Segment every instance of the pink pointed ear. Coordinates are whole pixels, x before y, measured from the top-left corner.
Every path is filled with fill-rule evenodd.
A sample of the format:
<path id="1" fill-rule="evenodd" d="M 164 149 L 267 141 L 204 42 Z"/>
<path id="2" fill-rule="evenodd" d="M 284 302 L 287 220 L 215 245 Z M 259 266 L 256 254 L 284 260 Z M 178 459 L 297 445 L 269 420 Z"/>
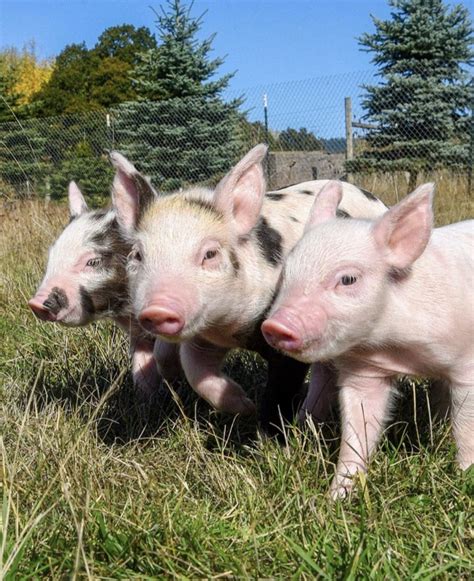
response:
<path id="1" fill-rule="evenodd" d="M 130 161 L 117 151 L 110 152 L 110 159 L 116 170 L 112 188 L 112 203 L 118 218 L 122 225 L 128 230 L 132 230 L 137 224 L 140 217 L 151 202 L 157 197 L 156 193 L 148 179 L 140 173 Z"/>
<path id="2" fill-rule="evenodd" d="M 88 206 L 82 193 L 77 184 L 73 181 L 70 181 L 68 188 L 68 194 L 69 206 L 70 214 L 71 218 L 75 218 L 88 210 Z"/>
<path id="3" fill-rule="evenodd" d="M 266 145 L 260 144 L 247 153 L 227 175 L 217 185 L 214 196 L 214 203 L 216 208 L 222 211 L 225 217 L 233 223 L 238 235 L 246 235 L 256 224 L 260 216 L 266 185 L 262 163 L 268 149 Z"/>
<path id="4" fill-rule="evenodd" d="M 373 234 L 378 247 L 383 251 L 390 266 L 399 269 L 408 268 L 423 253 L 430 238 L 433 227 L 433 218 L 432 203 L 435 187 L 433 183 L 428 183 L 418 187 L 415 191 L 383 215 L 373 226 Z"/>
<path id="5" fill-rule="evenodd" d="M 316 196 L 305 226 L 305 231 L 314 226 L 323 223 L 336 217 L 336 212 L 343 195 L 342 182 L 333 180 L 327 183 Z"/>

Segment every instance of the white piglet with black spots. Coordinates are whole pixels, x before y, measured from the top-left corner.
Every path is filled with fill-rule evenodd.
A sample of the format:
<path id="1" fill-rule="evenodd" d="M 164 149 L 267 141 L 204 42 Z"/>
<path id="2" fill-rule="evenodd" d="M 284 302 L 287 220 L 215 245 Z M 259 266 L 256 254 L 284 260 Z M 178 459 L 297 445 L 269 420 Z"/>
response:
<path id="1" fill-rule="evenodd" d="M 69 326 L 82 326 L 97 320 L 108 318 L 113 320 L 129 334 L 132 359 L 132 369 L 134 381 L 141 395 L 151 396 L 156 390 L 159 380 L 158 372 L 170 379 L 179 373 L 179 360 L 176 347 L 160 342 L 154 352 L 155 338 L 147 335 L 132 316 L 126 262 L 131 247 L 129 242 L 121 233 L 114 208 L 103 210 L 89 210 L 83 195 L 75 183 L 71 181 L 68 192 L 70 215 L 70 222 L 50 248 L 45 275 L 34 297 L 30 299 L 29 306 L 39 319 Z M 144 197 L 155 195 L 149 183 L 133 168 L 132 172 L 136 187 L 140 188 Z M 115 187 L 122 187 L 120 181 L 116 180 Z"/>

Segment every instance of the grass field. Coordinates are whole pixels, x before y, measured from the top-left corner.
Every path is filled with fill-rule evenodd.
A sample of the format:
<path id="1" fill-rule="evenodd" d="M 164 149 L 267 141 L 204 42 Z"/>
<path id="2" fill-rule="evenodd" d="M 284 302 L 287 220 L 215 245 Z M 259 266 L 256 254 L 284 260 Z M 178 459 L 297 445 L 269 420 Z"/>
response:
<path id="1" fill-rule="evenodd" d="M 330 504 L 326 497 L 338 443 L 337 422 L 318 428 L 289 428 L 287 448 L 258 437 L 255 422 L 216 415 L 183 385 L 159 398 L 154 407 L 137 403 L 133 394 L 124 337 L 108 323 L 81 329 L 67 329 L 37 322 L 25 304 L 42 277 L 47 247 L 67 221 L 65 207 L 26 202 L 0 212 L 0 342 L 1 346 L 0 435 L 2 498 L 0 542 L 0 579 L 50 578 L 214 578 L 218 577 L 320 579 L 472 579 L 474 572 L 473 469 L 463 475 L 454 464 L 455 452 L 447 422 L 434 420 L 424 384 L 406 383 L 393 422 L 371 464 L 365 488 L 348 502 Z M 263 364 L 247 353 L 229 360 L 228 372 L 243 383 L 255 398 L 266 374 Z M 438 223 L 448 222 L 472 215 L 472 203 L 466 196 L 447 191 L 437 198 Z"/>

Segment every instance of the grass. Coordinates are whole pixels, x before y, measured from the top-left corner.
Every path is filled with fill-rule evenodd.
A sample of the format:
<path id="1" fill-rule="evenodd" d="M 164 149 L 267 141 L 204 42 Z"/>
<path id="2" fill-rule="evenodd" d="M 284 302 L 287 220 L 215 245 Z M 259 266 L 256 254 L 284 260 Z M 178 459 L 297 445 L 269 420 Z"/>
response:
<path id="1" fill-rule="evenodd" d="M 397 411 L 359 492 L 348 502 L 330 504 L 326 496 L 337 450 L 337 422 L 324 427 L 288 428 L 288 445 L 284 448 L 258 437 L 254 421 L 216 415 L 183 385 L 161 395 L 152 407 L 136 401 L 128 368 L 126 343 L 122 335 L 108 323 L 80 329 L 66 329 L 36 322 L 25 304 L 40 280 L 48 246 L 67 219 L 64 207 L 24 202 L 1 213 L 0 334 L 1 353 L 0 414 L 0 440 L 2 497 L 0 541 L 0 579 L 50 578 L 201 578 L 236 577 L 350 579 L 470 579 L 473 574 L 473 471 L 462 474 L 454 463 L 454 448 L 447 423 L 432 419 L 424 383 L 415 391 L 413 383 L 407 383 Z M 263 365 L 248 353 L 231 358 L 227 370 L 256 396 L 266 373 Z M 440 201 L 443 221 L 473 214 L 469 198 L 455 197 Z"/>

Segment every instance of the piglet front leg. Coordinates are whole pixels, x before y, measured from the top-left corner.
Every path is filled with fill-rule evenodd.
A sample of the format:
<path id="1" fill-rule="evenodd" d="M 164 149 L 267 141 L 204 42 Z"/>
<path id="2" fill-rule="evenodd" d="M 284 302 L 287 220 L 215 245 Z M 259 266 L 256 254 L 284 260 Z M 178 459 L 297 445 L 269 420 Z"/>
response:
<path id="1" fill-rule="evenodd" d="M 154 356 L 154 340 L 143 337 L 131 337 L 130 347 L 132 363 L 132 373 L 134 385 L 137 387 L 141 396 L 146 398 L 150 398 L 157 392 L 159 384 L 160 378 Z"/>
<path id="2" fill-rule="evenodd" d="M 193 343 L 185 343 L 181 345 L 180 353 L 182 366 L 187 379 L 193 389 L 213 407 L 219 411 L 237 414 L 249 415 L 255 412 L 255 405 L 246 395 L 242 387 L 222 373 L 221 367 L 228 350 L 219 348 L 203 341 L 193 341 Z"/>
<path id="3" fill-rule="evenodd" d="M 311 376 L 307 394 L 299 413 L 299 421 L 304 422 L 309 415 L 316 422 L 324 422 L 327 418 L 331 408 L 337 400 L 337 373 L 331 364 L 315 363 L 311 367 Z"/>
<path id="4" fill-rule="evenodd" d="M 179 345 L 174 343 L 167 342 L 160 339 L 156 339 L 154 345 L 154 357 L 159 373 L 164 380 L 171 382 L 179 378 L 181 374 L 182 370 L 180 362 Z"/>
<path id="5" fill-rule="evenodd" d="M 130 346 L 130 354 L 132 362 L 132 374 L 134 386 L 137 388 L 138 394 L 146 398 L 150 398 L 157 390 L 160 377 L 159 376 L 153 353 L 155 340 L 151 337 L 146 336 L 133 318 L 129 316 L 120 317 L 114 318 L 114 322 L 126 332 L 129 338 Z"/>
<path id="6" fill-rule="evenodd" d="M 379 440 L 387 420 L 390 404 L 392 388 L 391 379 L 387 377 L 374 377 L 370 371 L 358 369 L 357 374 L 344 370 L 339 373 L 338 381 L 339 387 L 339 400 L 341 412 L 342 428 L 341 443 L 335 478 L 331 485 L 330 494 L 333 499 L 344 498 L 349 495 L 353 487 L 356 473 L 366 471 L 369 458 Z"/>
<path id="7" fill-rule="evenodd" d="M 474 387 L 473 383 L 474 369 L 474 364 L 469 364 L 459 373 L 453 378 L 450 385 L 451 395 L 451 411 L 453 432 L 457 447 L 457 460 L 462 470 L 466 470 L 474 464 Z"/>

